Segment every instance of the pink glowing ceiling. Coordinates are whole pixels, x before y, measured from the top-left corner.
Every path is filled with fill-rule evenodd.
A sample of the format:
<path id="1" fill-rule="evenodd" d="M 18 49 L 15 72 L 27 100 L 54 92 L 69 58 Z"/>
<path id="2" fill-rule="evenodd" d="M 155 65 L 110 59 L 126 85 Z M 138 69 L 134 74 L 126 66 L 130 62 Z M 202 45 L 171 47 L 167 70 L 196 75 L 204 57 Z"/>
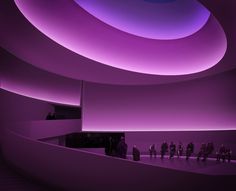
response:
<path id="1" fill-rule="evenodd" d="M 200 19 L 201 23 L 197 28 L 181 37 L 175 36 L 176 39 L 163 40 L 151 38 L 142 34 L 135 34 L 131 31 L 127 31 L 100 20 L 73 1 L 59 0 L 55 1 L 41 0 L 0 1 L 0 45 L 3 49 L 17 57 L 4 63 L 0 65 L 1 88 L 26 96 L 52 102 L 80 106 L 80 80 L 90 81 L 84 83 L 83 122 L 84 130 L 102 131 L 157 130 L 185 130 L 234 129 L 235 119 L 235 110 L 232 93 L 235 86 L 228 85 L 233 79 L 226 80 L 220 77 L 219 82 L 224 82 L 222 86 L 217 80 L 207 76 L 235 68 L 235 27 L 233 18 L 234 12 L 232 2 L 224 2 L 230 11 L 222 11 L 216 8 L 215 2 L 204 1 L 215 14 L 209 14 L 206 20 Z M 182 89 L 186 84 L 173 83 L 175 92 L 171 84 L 157 85 L 171 82 L 184 81 L 204 77 L 203 83 L 198 83 L 200 79 L 188 83 L 190 87 Z M 143 0 L 148 3 L 174 4 L 175 0 Z M 104 91 L 100 91 L 101 84 L 92 84 L 92 82 L 113 84 L 109 87 L 105 87 Z M 123 117 L 119 122 L 114 125 L 119 115 Z M 202 5 L 198 4 L 201 10 L 207 11 Z M 141 84 L 156 84 L 151 86 L 141 86 Z M 31 73 L 27 68 L 32 64 Z M 198 91 L 205 83 L 204 90 Z M 96 101 L 93 97 L 102 98 Z M 159 113 L 158 121 L 155 113 Z M 228 39 L 228 46 L 227 48 L 226 34 Z M 177 119 L 169 121 L 170 117 Z M 127 84 L 136 86 L 122 86 Z M 145 116 L 145 123 L 141 120 Z M 38 68 L 48 71 L 46 73 Z M 166 93 L 161 97 L 161 92 Z M 155 123 L 159 123 L 158 128 Z M 203 125 L 208 122 L 207 126 Z M 138 23 L 134 24 L 138 27 Z"/>
<path id="2" fill-rule="evenodd" d="M 215 18 L 211 15 L 206 24 L 199 30 L 190 36 L 181 39 L 173 40 L 155 40 L 136 36 L 117 29 L 99 20 L 87 12 L 76 3 L 71 1 L 59 1 L 55 2 L 44 0 L 25 1 L 15 0 L 18 7 L 25 17 L 38 29 L 50 38 L 61 45 L 78 54 L 106 65 L 125 70 L 141 73 L 156 75 L 175 75 L 192 74 L 206 70 L 217 64 L 223 57 L 225 53 L 227 45 L 225 34 L 222 28 Z"/>
<path id="3" fill-rule="evenodd" d="M 2 48 L 9 52 L 28 64 L 34 65 L 38 68 L 66 77 L 79 80 L 84 80 L 93 82 L 113 84 L 131 84 L 135 85 L 148 84 L 162 84 L 199 78 L 211 75 L 235 68 L 235 63 L 230 60 L 236 60 L 235 55 L 235 48 L 234 44 L 235 40 L 235 36 L 234 19 L 231 17 L 234 16 L 234 11 L 232 7 L 233 2 L 220 2 L 216 4 L 212 1 L 201 1 L 216 17 L 220 22 L 223 27 L 228 39 L 227 51 L 223 59 L 213 67 L 204 71 L 189 75 L 178 75 L 173 76 L 144 74 L 120 69 L 100 63 L 71 51 L 52 40 L 35 28 L 21 13 L 13 1 L 0 1 L 0 18 L 2 18 L 2 22 L 0 22 L 0 44 Z M 50 2 L 53 4 L 54 1 L 47 1 L 48 5 L 41 5 L 43 8 L 52 6 Z M 127 35 L 127 33 L 118 33 L 124 35 L 122 36 L 127 39 L 135 35 Z M 60 12 L 56 13 L 60 16 L 67 7 L 63 7 Z M 77 10 L 78 6 L 75 2 L 73 7 Z M 224 9 L 218 9 L 218 6 L 227 7 Z M 215 31 L 211 30 L 212 35 L 215 35 Z M 69 22 L 69 16 L 65 20 Z M 47 16 L 45 16 L 45 20 L 48 20 Z M 149 1 L 157 1 L 155 0 L 146 0 Z M 157 0 L 160 1 L 168 1 L 166 0 Z M 50 11 L 49 14 L 55 13 Z M 205 45 L 210 46 L 210 45 L 205 43 Z"/>
<path id="4" fill-rule="evenodd" d="M 0 87 L 3 89 L 13 93 L 32 98 L 48 102 L 74 106 L 80 106 L 81 86 L 81 81 L 63 77 L 34 67 L 18 59 L 12 55 L 6 52 L 1 51 L 2 55 L 4 55 L 4 59 L 1 60 L 0 71 Z"/>
<path id="5" fill-rule="evenodd" d="M 95 2 L 92 0 L 75 0 L 79 5 L 91 14 L 102 21 L 120 30 L 139 36 L 146 38 L 157 39 L 176 39 L 185 37 L 189 36 L 193 34 L 202 28 L 206 23 L 210 15 L 210 12 L 196 0 L 167 0 L 162 1 L 158 0 L 129 0 L 127 3 L 127 0 L 112 1 L 110 0 L 100 0 Z"/>

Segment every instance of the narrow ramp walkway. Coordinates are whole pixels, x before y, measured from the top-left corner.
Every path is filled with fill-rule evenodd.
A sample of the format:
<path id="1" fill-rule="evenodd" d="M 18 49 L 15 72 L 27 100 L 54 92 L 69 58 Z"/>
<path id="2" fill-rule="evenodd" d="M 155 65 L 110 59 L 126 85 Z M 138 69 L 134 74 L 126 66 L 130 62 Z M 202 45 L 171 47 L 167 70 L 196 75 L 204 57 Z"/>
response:
<path id="1" fill-rule="evenodd" d="M 181 171 L 186 171 L 196 173 L 211 175 L 228 175 L 235 176 L 236 178 L 236 162 L 235 160 L 231 160 L 231 162 L 220 162 L 215 160 L 217 159 L 213 158 L 208 158 L 205 162 L 201 161 L 197 161 L 196 157 L 191 157 L 186 162 L 186 158 L 187 157 L 183 156 L 179 158 L 175 157 L 169 160 L 169 156 L 165 156 L 162 160 L 159 154 L 156 158 L 152 158 L 151 159 L 149 155 L 141 155 L 141 159 L 139 162 L 144 164 L 161 167 L 178 170 Z M 128 155 L 128 159 L 132 161 L 132 155 Z"/>
<path id="2" fill-rule="evenodd" d="M 1 152 L 0 155 L 0 190 L 3 191 L 51 191 L 52 189 L 26 177 L 22 175 L 15 171 L 7 165 L 3 159 Z"/>

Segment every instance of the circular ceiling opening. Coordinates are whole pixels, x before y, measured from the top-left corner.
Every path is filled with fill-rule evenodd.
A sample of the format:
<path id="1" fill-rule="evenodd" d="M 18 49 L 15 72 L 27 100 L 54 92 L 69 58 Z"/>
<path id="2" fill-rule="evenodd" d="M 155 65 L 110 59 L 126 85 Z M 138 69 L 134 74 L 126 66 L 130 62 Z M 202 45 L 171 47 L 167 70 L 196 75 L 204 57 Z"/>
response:
<path id="1" fill-rule="evenodd" d="M 102 0 L 95 2 L 92 0 L 75 0 L 79 5 L 89 13 L 98 19 L 111 26 L 128 33 L 142 37 L 154 39 L 162 39 L 166 40 L 171 39 L 177 39 L 189 36 L 193 34 L 202 28 L 206 23 L 211 13 L 202 5 L 198 1 L 194 0 L 123 0 L 116 1 L 106 0 Z"/>

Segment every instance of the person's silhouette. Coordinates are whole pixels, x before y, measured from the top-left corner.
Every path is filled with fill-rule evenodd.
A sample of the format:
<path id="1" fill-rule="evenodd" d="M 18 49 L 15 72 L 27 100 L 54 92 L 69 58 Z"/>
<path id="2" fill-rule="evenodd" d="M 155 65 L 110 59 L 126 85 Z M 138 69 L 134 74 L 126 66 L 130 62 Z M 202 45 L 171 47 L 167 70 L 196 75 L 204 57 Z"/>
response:
<path id="1" fill-rule="evenodd" d="M 50 111 L 46 117 L 46 120 L 51 120 L 52 118 L 52 113 Z"/>
<path id="2" fill-rule="evenodd" d="M 140 159 L 140 152 L 136 145 L 135 146 L 134 144 L 132 153 L 133 157 L 134 162 L 135 161 L 139 161 Z"/>

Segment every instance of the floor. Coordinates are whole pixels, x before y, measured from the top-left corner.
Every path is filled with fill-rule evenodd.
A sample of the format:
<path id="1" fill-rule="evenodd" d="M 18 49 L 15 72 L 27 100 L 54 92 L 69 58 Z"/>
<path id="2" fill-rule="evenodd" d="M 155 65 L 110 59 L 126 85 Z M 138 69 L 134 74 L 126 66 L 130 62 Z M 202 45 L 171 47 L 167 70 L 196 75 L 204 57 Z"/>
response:
<path id="1" fill-rule="evenodd" d="M 197 161 L 196 157 L 191 156 L 189 160 L 188 159 L 187 161 L 185 156 L 180 157 L 174 156 L 174 158 L 170 159 L 169 160 L 169 155 L 164 156 L 164 159 L 160 159 L 162 158 L 158 154 L 156 158 L 150 158 L 150 156 L 148 155 L 143 155 L 142 153 L 140 162 L 138 163 L 145 163 L 143 164 L 166 168 L 173 169 L 181 171 L 186 171 L 203 174 L 214 175 L 232 175 L 236 176 L 236 160 L 231 160 L 230 162 L 226 161 L 224 162 L 220 161 L 216 161 L 216 158 L 208 158 L 205 162 L 201 161 L 201 160 Z M 104 148 L 81 148 L 78 150 L 82 150 L 88 152 L 100 154 L 104 155 Z M 127 156 L 127 159 L 133 161 L 132 156 L 131 154 Z"/>
<path id="2" fill-rule="evenodd" d="M 196 160 L 196 157 L 191 157 L 187 162 L 185 157 L 177 158 L 176 156 L 170 160 L 168 156 L 163 157 L 165 159 L 161 159 L 159 155 L 155 158 L 152 158 L 148 155 L 141 155 L 141 160 L 137 163 L 142 163 L 148 165 L 157 166 L 165 168 L 169 168 L 178 170 L 183 171 L 187 171 L 204 174 L 215 175 L 231 175 L 236 176 L 236 161 L 232 160 L 230 163 L 226 162 L 218 162 L 213 158 L 209 158 L 205 162 Z M 23 176 L 7 165 L 0 154 L 0 190 L 7 191 L 49 191 L 53 190 L 53 189 L 39 183 L 34 180 L 29 179 L 25 176 Z M 132 156 L 129 154 L 127 160 L 132 160 Z"/>
<path id="3" fill-rule="evenodd" d="M 215 160 L 217 159 L 213 158 L 208 158 L 205 162 L 201 161 L 201 160 L 197 161 L 196 157 L 192 157 L 188 160 L 185 159 L 185 157 L 178 158 L 175 156 L 174 158 L 170 159 L 169 160 L 169 156 L 165 156 L 162 160 L 159 155 L 155 158 L 150 158 L 150 156 L 148 155 L 142 155 L 141 158 L 140 163 L 144 163 L 148 165 L 158 166 L 161 167 L 179 170 L 182 171 L 187 171 L 204 174 L 213 175 L 236 175 L 236 162 L 235 160 L 231 160 L 231 162 L 221 162 Z M 132 156 L 130 155 L 129 154 L 128 159 L 128 160 L 132 160 Z"/>
<path id="4" fill-rule="evenodd" d="M 37 182 L 35 180 L 29 179 L 25 176 L 23 176 L 8 166 L 4 161 L 0 153 L 0 190 L 3 191 L 51 191 L 52 189 Z"/>
<path id="5" fill-rule="evenodd" d="M 143 163 L 147 165 L 157 166 L 160 167 L 172 169 L 183 171 L 187 171 L 196 173 L 212 175 L 232 175 L 236 176 L 236 160 L 231 160 L 230 162 L 226 161 L 224 162 L 220 161 L 216 161 L 216 158 L 208 158 L 205 162 L 201 161 L 201 160 L 197 161 L 196 157 L 190 157 L 190 159 L 186 161 L 186 157 L 184 156 L 180 157 L 174 156 L 174 158 L 170 159 L 169 160 L 169 155 L 166 155 L 163 160 L 158 154 L 156 158 L 150 158 L 150 156 L 148 155 L 143 155 L 142 153 L 140 162 L 138 163 Z M 103 149 L 99 148 L 93 149 L 95 148 L 85 148 L 81 149 L 79 150 L 83 150 L 89 152 L 100 154 L 104 154 L 104 147 Z M 132 156 L 130 153 L 127 157 L 127 159 L 133 161 Z"/>

